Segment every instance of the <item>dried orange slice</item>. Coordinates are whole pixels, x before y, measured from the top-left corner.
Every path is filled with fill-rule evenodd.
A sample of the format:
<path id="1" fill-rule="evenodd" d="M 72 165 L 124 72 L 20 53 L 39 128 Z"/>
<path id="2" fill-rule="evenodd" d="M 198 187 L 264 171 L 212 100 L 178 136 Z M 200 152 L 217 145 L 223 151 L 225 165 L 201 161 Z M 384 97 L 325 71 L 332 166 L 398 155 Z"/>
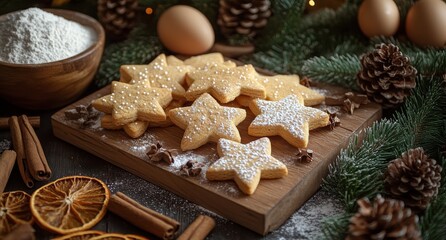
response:
<path id="1" fill-rule="evenodd" d="M 130 240 L 125 235 L 114 233 L 108 233 L 89 239 L 92 240 Z"/>
<path id="2" fill-rule="evenodd" d="M 98 179 L 84 176 L 72 176 L 59 179 L 44 186 L 38 189 L 32 194 L 30 203 L 31 211 L 37 223 L 46 230 L 63 235 L 79 231 L 88 230 L 100 221 L 106 213 L 106 208 L 108 204 L 110 196 L 110 192 L 105 183 Z"/>
<path id="3" fill-rule="evenodd" d="M 12 192 L 5 192 L 0 195 L 0 236 L 5 235 L 8 233 L 17 225 L 25 223 L 31 223 L 33 219 L 31 214 L 29 205 L 30 201 L 30 195 L 22 191 L 14 191 Z"/>
<path id="4" fill-rule="evenodd" d="M 149 240 L 149 239 L 142 236 L 131 234 L 126 234 L 125 236 L 130 240 Z"/>
<path id="5" fill-rule="evenodd" d="M 91 230 L 85 230 L 87 231 L 82 231 L 62 236 L 55 238 L 51 239 L 54 240 L 88 240 L 94 237 L 104 234 L 105 233 L 101 231 Z"/>

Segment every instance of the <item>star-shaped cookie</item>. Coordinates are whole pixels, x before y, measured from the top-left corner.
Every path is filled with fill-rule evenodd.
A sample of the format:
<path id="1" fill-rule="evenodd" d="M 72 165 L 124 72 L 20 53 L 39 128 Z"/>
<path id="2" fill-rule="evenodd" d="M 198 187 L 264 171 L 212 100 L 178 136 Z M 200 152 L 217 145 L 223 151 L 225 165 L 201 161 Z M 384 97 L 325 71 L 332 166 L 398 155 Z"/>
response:
<path id="1" fill-rule="evenodd" d="M 255 99 L 253 103 L 249 106 L 251 110 L 256 116 L 248 128 L 248 134 L 254 136 L 271 136 L 278 135 L 282 137 L 288 142 L 295 147 L 304 148 L 307 146 L 309 137 L 309 130 L 328 125 L 329 121 L 329 116 L 327 113 L 315 108 L 309 107 L 305 107 L 302 103 L 302 97 L 292 94 L 278 101 L 268 101 L 259 99 Z"/>
<path id="2" fill-rule="evenodd" d="M 213 65 L 222 65 L 228 67 L 236 67 L 235 63 L 231 61 L 224 61 L 224 56 L 220 53 L 207 53 L 209 54 L 204 54 L 196 56 L 191 57 L 183 61 L 179 59 L 172 55 L 166 57 L 167 63 L 168 65 L 175 66 L 181 66 L 186 65 L 191 66 L 195 68 L 207 68 Z"/>
<path id="3" fill-rule="evenodd" d="M 193 102 L 192 106 L 178 108 L 170 110 L 168 114 L 172 122 L 179 127 L 185 130 L 181 143 L 181 147 L 182 151 L 195 149 L 209 142 L 216 142 L 221 138 L 226 138 L 235 141 L 240 142 L 241 138 L 238 130 L 236 126 L 246 118 L 246 112 L 244 109 L 220 106 L 217 101 L 213 98 L 209 94 L 205 93 Z"/>
<path id="4" fill-rule="evenodd" d="M 171 90 L 164 88 L 152 88 L 148 82 L 141 82 L 134 84 L 130 84 L 114 81 L 116 82 L 112 82 L 111 94 L 92 101 L 93 106 L 98 110 L 112 115 L 114 123 L 117 125 L 122 125 L 133 122 L 137 120 L 146 121 L 154 121 L 154 122 L 166 120 L 166 115 L 163 109 L 165 107 L 169 104 L 172 99 Z"/>
<path id="5" fill-rule="evenodd" d="M 147 129 L 149 126 L 149 122 L 143 121 L 137 121 L 133 122 L 123 125 L 116 125 L 113 120 L 112 116 L 108 114 L 105 114 L 101 119 L 101 127 L 105 129 L 116 130 L 120 129 L 124 129 L 125 133 L 129 136 L 133 138 L 137 138 L 144 134 Z"/>
<path id="6" fill-rule="evenodd" d="M 268 76 L 258 75 L 257 80 L 265 87 L 266 91 L 266 100 L 276 101 L 281 99 L 291 94 L 299 95 L 303 97 L 305 107 L 306 106 L 311 106 L 320 104 L 324 101 L 325 97 L 317 92 L 300 84 L 299 76 L 295 75 L 282 75 Z M 249 103 L 253 101 L 253 99 L 249 97 L 241 95 L 237 99 L 238 103 L 244 106 L 249 106 Z"/>
<path id="7" fill-rule="evenodd" d="M 244 144 L 225 139 L 220 139 L 218 143 L 217 150 L 220 158 L 209 167 L 206 173 L 207 180 L 229 180 L 233 179 L 241 190 L 245 193 L 250 195 L 254 193 L 261 179 L 269 179 L 280 178 L 288 174 L 287 168 L 283 163 L 271 156 L 271 144 L 269 138 L 266 137 Z"/>
<path id="8" fill-rule="evenodd" d="M 146 65 L 122 65 L 120 68 L 120 81 L 133 84 L 134 83 L 142 81 L 149 81 L 152 87 L 163 88 L 167 88 L 172 90 L 172 94 L 174 98 L 178 99 L 184 97 L 185 91 L 184 86 L 183 88 L 185 74 L 193 68 L 186 65 L 168 66 L 166 60 L 166 56 L 163 54 L 161 54 L 153 60 L 150 64 Z"/>
<path id="9" fill-rule="evenodd" d="M 256 73 L 252 65 L 243 65 L 245 66 L 235 67 L 214 66 L 204 69 L 197 69 L 186 74 L 186 81 L 190 86 L 185 95 L 187 100 L 192 101 L 199 97 L 203 93 L 209 93 L 221 103 L 227 103 L 233 100 L 238 96 L 242 94 L 252 97 L 265 99 L 265 88 L 256 79 Z"/>

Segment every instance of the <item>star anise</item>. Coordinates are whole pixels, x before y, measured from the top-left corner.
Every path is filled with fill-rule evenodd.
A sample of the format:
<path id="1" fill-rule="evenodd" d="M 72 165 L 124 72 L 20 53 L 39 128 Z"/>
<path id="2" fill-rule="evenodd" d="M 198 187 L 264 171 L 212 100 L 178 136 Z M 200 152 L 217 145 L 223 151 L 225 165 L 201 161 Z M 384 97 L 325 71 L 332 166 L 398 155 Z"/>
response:
<path id="1" fill-rule="evenodd" d="M 304 77 L 300 79 L 300 84 L 304 86 L 309 88 L 311 87 L 311 83 L 312 83 L 311 79 L 307 77 Z"/>
<path id="2" fill-rule="evenodd" d="M 327 112 L 329 115 L 329 125 L 328 125 L 330 129 L 331 130 L 332 130 L 337 126 L 339 126 L 341 122 L 339 118 L 338 117 L 336 112 L 331 112 L 327 111 Z"/>
<path id="3" fill-rule="evenodd" d="M 183 174 L 189 176 L 198 176 L 201 172 L 204 165 L 204 164 L 195 160 L 189 160 L 186 164 L 182 165 L 180 169 Z"/>
<path id="4" fill-rule="evenodd" d="M 98 120 L 100 116 L 100 112 L 93 108 L 93 107 L 90 103 L 88 106 L 82 105 L 77 106 L 73 109 L 66 110 L 64 113 L 66 118 L 69 120 L 76 121 L 82 126 L 80 127 L 88 127 L 94 125 L 97 120 Z"/>
<path id="5" fill-rule="evenodd" d="M 156 162 L 163 161 L 170 165 L 171 164 L 174 162 L 173 154 L 177 151 L 175 150 L 171 150 L 163 148 L 161 144 L 159 143 L 155 144 L 150 145 L 150 149 L 147 153 L 148 158 L 149 156 L 149 160 Z"/>
<path id="6" fill-rule="evenodd" d="M 345 93 L 345 95 L 346 99 L 344 101 L 344 106 L 345 110 L 351 114 L 353 114 L 354 110 L 360 107 L 360 105 L 369 103 L 369 101 L 367 95 L 363 94 L 357 94 L 352 92 L 349 92 Z"/>
<path id="7" fill-rule="evenodd" d="M 296 153 L 297 161 L 302 162 L 308 163 L 312 161 L 313 157 L 313 150 L 309 149 L 299 148 L 298 151 L 297 155 Z"/>
<path id="8" fill-rule="evenodd" d="M 345 110 L 351 114 L 353 114 L 354 110 L 360 107 L 360 105 L 366 104 L 370 102 L 369 101 L 367 95 L 363 94 L 359 94 L 351 92 L 347 92 L 342 96 L 327 96 L 325 99 L 325 103 L 326 105 L 335 106 L 341 106 L 343 105 Z"/>

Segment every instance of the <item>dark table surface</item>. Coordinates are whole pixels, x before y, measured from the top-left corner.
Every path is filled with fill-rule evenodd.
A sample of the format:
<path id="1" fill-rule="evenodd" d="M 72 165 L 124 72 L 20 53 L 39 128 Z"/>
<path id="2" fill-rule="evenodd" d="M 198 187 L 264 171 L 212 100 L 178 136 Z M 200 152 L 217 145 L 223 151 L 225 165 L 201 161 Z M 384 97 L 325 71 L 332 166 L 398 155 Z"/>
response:
<path id="1" fill-rule="evenodd" d="M 294 213 L 280 228 L 265 236 L 260 235 L 174 194 L 123 170 L 87 152 L 56 138 L 53 134 L 50 119 L 52 114 L 58 110 L 46 111 L 29 111 L 18 108 L 2 101 L 0 112 L 0 117 L 5 117 L 24 114 L 41 117 L 41 127 L 35 130 L 40 139 L 49 164 L 53 172 L 51 181 L 65 176 L 82 175 L 99 178 L 105 182 L 110 189 L 111 193 L 123 192 L 143 205 L 177 220 L 181 223 L 179 234 L 200 214 L 209 215 L 216 220 L 216 227 L 207 239 L 317 239 L 320 233 L 323 219 L 341 212 L 340 205 L 333 200 L 328 192 L 320 191 L 299 210 Z M 140 230 L 121 218 L 111 213 L 107 213 L 103 220 L 93 228 L 95 229 L 110 232 L 139 234 L 154 239 L 158 238 Z M 23 190 L 31 194 L 36 189 L 48 182 L 36 182 L 33 189 L 27 189 L 21 178 L 17 166 L 15 166 L 6 187 L 5 191 Z M 36 227 L 36 239 L 50 239 L 53 235 Z M 0 129 L 0 141 L 11 141 L 9 129 Z"/>

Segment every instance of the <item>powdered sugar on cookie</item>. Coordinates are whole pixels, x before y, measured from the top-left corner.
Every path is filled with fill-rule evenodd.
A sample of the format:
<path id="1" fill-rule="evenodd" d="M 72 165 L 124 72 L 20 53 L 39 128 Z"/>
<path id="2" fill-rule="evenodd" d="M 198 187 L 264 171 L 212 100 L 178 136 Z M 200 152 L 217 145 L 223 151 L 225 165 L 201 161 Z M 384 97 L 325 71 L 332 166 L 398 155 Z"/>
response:
<path id="1" fill-rule="evenodd" d="M 278 101 L 268 101 L 257 99 L 250 105 L 250 108 L 256 117 L 250 125 L 248 129 L 248 134 L 255 136 L 267 136 L 280 135 L 287 141 L 294 146 L 299 147 L 306 147 L 308 143 L 309 131 L 310 130 L 327 125 L 329 121 L 329 115 L 326 113 L 317 109 L 309 107 L 305 107 L 302 103 L 302 98 L 295 95 L 290 95 Z"/>
<path id="2" fill-rule="evenodd" d="M 287 175 L 287 168 L 283 163 L 271 156 L 271 144 L 269 138 L 262 138 L 246 144 L 243 144 L 225 139 L 220 139 L 218 143 L 218 153 L 221 158 L 209 167 L 206 173 L 206 177 L 210 180 L 227 180 L 234 179 L 234 180 L 242 191 L 247 194 L 252 194 L 257 187 L 261 178 L 268 179 L 279 178 Z"/>

